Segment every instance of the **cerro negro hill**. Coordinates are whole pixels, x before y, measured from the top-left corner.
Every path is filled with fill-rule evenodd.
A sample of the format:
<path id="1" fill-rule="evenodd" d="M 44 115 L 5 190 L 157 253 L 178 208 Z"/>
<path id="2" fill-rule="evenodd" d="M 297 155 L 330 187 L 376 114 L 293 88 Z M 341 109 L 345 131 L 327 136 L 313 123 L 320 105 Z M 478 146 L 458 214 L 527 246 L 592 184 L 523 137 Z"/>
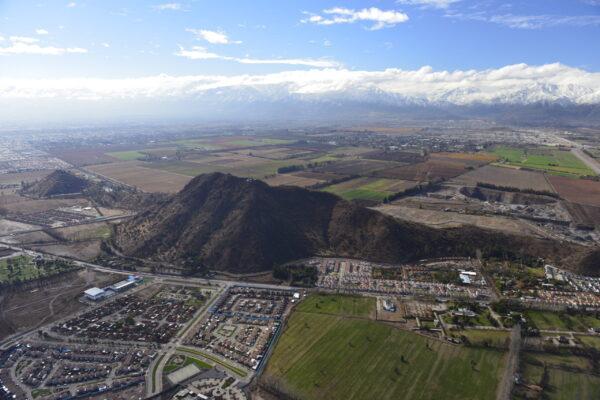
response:
<path id="1" fill-rule="evenodd" d="M 471 227 L 442 230 L 396 219 L 346 201 L 332 194 L 293 187 L 271 187 L 261 181 L 241 178 L 220 173 L 197 176 L 180 192 L 164 202 L 148 209 L 117 227 L 111 246 L 128 256 L 149 260 L 202 265 L 211 269 L 238 272 L 251 272 L 270 268 L 275 265 L 296 259 L 317 255 L 350 257 L 383 262 L 405 262 L 431 257 L 456 256 L 474 256 L 478 249 L 484 254 L 499 254 L 541 256 L 550 261 L 564 260 L 569 257 L 577 263 L 584 255 L 585 251 L 582 247 L 529 237 L 512 235 Z"/>
<path id="2" fill-rule="evenodd" d="M 90 182 L 83 178 L 77 176 L 70 172 L 63 170 L 56 170 L 38 182 L 25 189 L 24 191 L 27 195 L 43 198 L 61 195 L 81 193 L 85 189 L 90 186 Z"/>

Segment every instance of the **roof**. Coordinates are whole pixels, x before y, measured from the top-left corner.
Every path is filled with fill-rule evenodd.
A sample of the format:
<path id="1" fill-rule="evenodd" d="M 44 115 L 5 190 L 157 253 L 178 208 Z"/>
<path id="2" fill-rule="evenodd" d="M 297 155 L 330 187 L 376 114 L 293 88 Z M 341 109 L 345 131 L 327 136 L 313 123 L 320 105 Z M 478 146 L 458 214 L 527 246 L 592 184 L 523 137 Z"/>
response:
<path id="1" fill-rule="evenodd" d="M 100 295 L 104 293 L 104 290 L 96 287 L 94 287 L 84 291 L 84 293 L 85 295 L 94 297 Z"/>
<path id="2" fill-rule="evenodd" d="M 113 285 L 116 289 L 120 289 L 121 288 L 126 287 L 135 283 L 134 281 L 124 280 L 125 281 L 121 281 Z"/>
<path id="3" fill-rule="evenodd" d="M 466 275 L 462 273 L 458 275 L 464 284 L 469 284 L 471 283 L 471 279 L 470 279 L 469 275 Z"/>

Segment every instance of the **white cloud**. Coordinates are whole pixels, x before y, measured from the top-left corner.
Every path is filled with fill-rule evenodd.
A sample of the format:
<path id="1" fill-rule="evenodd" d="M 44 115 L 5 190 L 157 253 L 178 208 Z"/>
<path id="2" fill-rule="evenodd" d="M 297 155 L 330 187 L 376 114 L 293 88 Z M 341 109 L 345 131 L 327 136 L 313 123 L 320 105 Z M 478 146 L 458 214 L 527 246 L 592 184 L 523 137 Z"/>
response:
<path id="1" fill-rule="evenodd" d="M 218 59 L 221 60 L 231 61 L 244 64 L 275 64 L 300 65 L 325 68 L 332 67 L 340 67 L 339 62 L 323 60 L 303 59 L 257 59 L 233 57 L 221 55 L 207 51 L 206 48 L 199 46 L 195 46 L 190 49 L 181 48 L 178 52 L 172 54 L 194 60 Z"/>
<path id="2" fill-rule="evenodd" d="M 262 75 L 239 75 L 235 76 L 203 75 L 174 77 L 166 75 L 125 79 L 95 79 L 85 78 L 30 80 L 0 78 L 0 99 L 40 99 L 44 98 L 91 100 L 130 99 L 215 99 L 210 95 L 228 93 L 232 96 L 239 95 L 242 101 L 245 89 L 252 89 L 252 93 L 260 93 L 266 100 L 281 99 L 285 96 L 316 99 L 332 96 L 343 99 L 389 102 L 403 102 L 465 105 L 470 104 L 527 103 L 542 101 L 568 101 L 580 104 L 600 104 L 600 73 L 592 73 L 560 64 L 550 64 L 538 66 L 516 64 L 497 69 L 457 71 L 434 71 L 430 66 L 416 70 L 387 69 L 382 71 L 353 71 L 342 69 L 322 69 L 291 71 Z"/>
<path id="3" fill-rule="evenodd" d="M 35 38 L 18 36 L 10 36 L 9 40 L 13 42 L 30 43 L 34 43 L 39 42 L 39 39 Z"/>
<path id="4" fill-rule="evenodd" d="M 462 20 L 472 20 L 493 23 L 516 29 L 539 29 L 556 27 L 561 26 L 595 26 L 600 25 L 600 16 L 594 15 L 568 16 L 544 15 L 519 15 L 509 14 L 489 15 L 479 12 L 470 14 L 452 13 L 446 14 L 445 17 Z"/>
<path id="5" fill-rule="evenodd" d="M 337 8 L 328 9 L 321 11 L 326 16 L 305 12 L 307 18 L 301 20 L 300 23 L 312 23 L 320 25 L 329 25 L 343 23 L 353 23 L 360 21 L 375 22 L 368 30 L 375 30 L 392 27 L 399 23 L 406 22 L 409 18 L 406 14 L 393 10 L 384 10 L 374 7 L 358 10 L 336 7 Z"/>
<path id="6" fill-rule="evenodd" d="M 41 35 L 47 35 L 50 33 L 45 29 L 36 29 L 36 34 Z"/>
<path id="7" fill-rule="evenodd" d="M 154 9 L 162 11 L 164 10 L 181 11 L 185 11 L 180 3 L 165 3 L 167 4 L 163 4 L 152 6 Z"/>
<path id="8" fill-rule="evenodd" d="M 103 43 L 99 43 L 101 44 L 99 45 L 105 48 L 109 48 L 110 46 L 110 44 L 105 42 L 101 42 Z"/>
<path id="9" fill-rule="evenodd" d="M 75 2 L 69 2 L 67 5 L 67 7 L 71 8 L 72 7 L 76 7 L 77 5 L 77 3 Z"/>
<path id="10" fill-rule="evenodd" d="M 462 0 L 397 0 L 396 3 L 410 5 L 414 5 L 426 7 L 443 8 L 447 8 L 453 3 L 458 2 Z"/>
<path id="11" fill-rule="evenodd" d="M 204 40 L 212 44 L 241 44 L 243 41 L 231 41 L 225 33 L 220 31 L 200 30 L 189 28 L 185 30 L 196 35 L 199 40 Z"/>
<path id="12" fill-rule="evenodd" d="M 10 44 L 6 46 L 0 46 L 0 56 L 25 54 L 46 55 L 62 55 L 68 53 L 87 53 L 88 50 L 83 48 L 73 47 L 64 48 L 52 46 L 42 46 L 38 44 L 39 39 L 19 36 L 11 36 L 9 39 Z"/>

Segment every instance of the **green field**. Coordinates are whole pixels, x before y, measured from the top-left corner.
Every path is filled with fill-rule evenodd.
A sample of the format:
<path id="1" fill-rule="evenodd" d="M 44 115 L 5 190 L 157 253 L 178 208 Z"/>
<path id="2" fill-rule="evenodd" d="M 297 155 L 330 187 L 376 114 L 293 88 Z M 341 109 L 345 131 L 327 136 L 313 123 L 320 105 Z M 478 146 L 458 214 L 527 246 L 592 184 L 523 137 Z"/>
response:
<path id="1" fill-rule="evenodd" d="M 105 154 L 125 161 L 131 161 L 136 160 L 145 156 L 145 155 L 141 153 L 151 153 L 163 151 L 173 151 L 178 149 L 175 147 L 166 147 L 162 148 L 156 148 L 136 150 L 129 151 L 111 152 Z"/>
<path id="2" fill-rule="evenodd" d="M 496 388 L 503 372 L 505 352 L 451 345 L 366 319 L 342 317 L 312 312 L 294 312 L 268 363 L 266 370 L 262 377 L 263 383 L 277 387 L 284 392 L 293 393 L 295 398 L 322 399 L 495 399 Z"/>
<path id="3" fill-rule="evenodd" d="M 376 299 L 372 297 L 357 297 L 323 294 L 311 295 L 301 302 L 295 309 L 298 311 L 344 315 L 361 316 L 367 317 L 372 316 L 375 310 Z"/>
<path id="4" fill-rule="evenodd" d="M 483 347 L 492 346 L 490 347 L 508 348 L 510 333 L 506 331 L 488 330 L 473 330 L 465 329 L 467 330 L 451 331 L 451 335 L 457 339 L 461 339 L 461 337 L 466 337 L 469 344 L 473 346 Z"/>
<path id="5" fill-rule="evenodd" d="M 199 351 L 181 347 L 179 347 L 175 350 L 182 352 L 203 357 L 216 363 L 243 377 L 249 375 L 244 371 L 229 364 L 216 357 L 210 355 Z"/>
<path id="6" fill-rule="evenodd" d="M 530 154 L 523 149 L 504 146 L 496 146 L 492 154 L 501 157 L 505 160 L 505 164 L 529 168 L 544 170 L 549 173 L 560 175 L 568 176 L 597 175 L 573 154 L 569 152 L 551 148 L 543 148 L 545 154 Z"/>
<path id="7" fill-rule="evenodd" d="M 365 177 L 355 179 L 328 186 L 322 189 L 323 190 L 337 195 L 347 200 L 360 199 L 380 201 L 400 190 L 395 190 L 393 189 L 405 181 L 384 178 L 380 179 Z"/>
<path id="8" fill-rule="evenodd" d="M 34 260 L 26 256 L 20 256 L 3 259 L 0 259 L 0 284 L 10 284 L 18 282 L 23 282 L 32 280 L 53 275 L 73 269 L 74 267 L 68 264 L 52 262 L 47 262 L 38 265 Z"/>
<path id="9" fill-rule="evenodd" d="M 576 336 L 576 338 L 582 342 L 585 346 L 593 348 L 597 350 L 600 350 L 600 337 L 598 336 L 586 336 L 580 335 L 582 336 Z"/>
<path id="10" fill-rule="evenodd" d="M 195 358 L 190 357 L 186 357 L 184 361 L 181 365 L 173 364 L 168 364 L 164 367 L 163 372 L 165 373 L 169 373 L 173 371 L 182 367 L 184 367 L 190 364 L 195 364 L 198 368 L 203 369 L 211 369 L 212 367 L 211 365 Z"/>
<path id="11" fill-rule="evenodd" d="M 548 383 L 548 387 L 544 392 L 549 400 L 556 400 L 589 399 L 591 400 L 600 398 L 600 378 L 594 375 L 578 373 L 555 369 L 548 369 L 549 376 Z"/>
<path id="12" fill-rule="evenodd" d="M 530 310 L 525 313 L 529 323 L 539 329 L 548 330 L 565 330 L 586 331 L 591 327 L 600 327 L 600 320 L 590 316 L 574 315 L 569 315 L 564 313 L 560 313 L 545 311 L 534 311 Z"/>
<path id="13" fill-rule="evenodd" d="M 549 366 L 557 368 L 574 368 L 582 370 L 591 370 L 592 365 L 589 359 L 582 357 L 568 355 L 532 352 L 528 352 L 522 354 L 522 359 L 532 364 Z"/>

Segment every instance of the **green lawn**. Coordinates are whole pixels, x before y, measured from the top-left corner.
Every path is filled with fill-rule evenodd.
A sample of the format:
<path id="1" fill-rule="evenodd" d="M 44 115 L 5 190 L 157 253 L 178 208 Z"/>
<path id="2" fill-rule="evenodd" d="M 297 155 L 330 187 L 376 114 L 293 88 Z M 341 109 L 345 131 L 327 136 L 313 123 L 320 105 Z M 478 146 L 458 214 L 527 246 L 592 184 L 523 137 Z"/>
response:
<path id="1" fill-rule="evenodd" d="M 530 311 L 525 312 L 529 323 L 539 329 L 550 330 L 565 330 L 586 331 L 591 327 L 600 327 L 600 320 L 589 316 L 576 315 L 572 316 L 564 313 L 559 313 L 547 311 Z"/>
<path id="2" fill-rule="evenodd" d="M 294 312 L 268 363 L 262 379 L 267 384 L 275 385 L 293 394 L 295 398 L 314 399 L 493 399 L 504 367 L 505 352 L 451 345 L 366 319 L 348 318 L 310 312 Z"/>
<path id="3" fill-rule="evenodd" d="M 591 371 L 592 365 L 589 359 L 582 357 L 567 355 L 544 353 L 529 352 L 523 353 L 522 357 L 524 360 L 533 364 L 550 366 L 556 368 L 567 367 L 580 369 L 585 371 L 590 369 Z"/>
<path id="4" fill-rule="evenodd" d="M 544 148 L 548 154 L 529 154 L 523 149 L 504 146 L 496 146 L 493 155 L 504 158 L 506 164 L 517 166 L 544 170 L 549 173 L 554 174 L 573 177 L 573 175 L 581 176 L 584 175 L 597 175 L 573 154 L 569 152 L 551 148 Z"/>
<path id="5" fill-rule="evenodd" d="M 337 195 L 347 200 L 360 199 L 372 200 L 377 201 L 381 201 L 396 192 L 392 188 L 403 182 L 402 180 L 386 179 L 385 178 L 374 180 L 372 179 L 374 178 L 363 177 L 328 186 L 322 189 L 323 190 Z"/>
<path id="6" fill-rule="evenodd" d="M 549 400 L 600 399 L 600 378 L 596 376 L 588 374 L 578 373 L 555 369 L 548 369 L 549 378 L 548 387 L 544 392 Z"/>
<path id="7" fill-rule="evenodd" d="M 372 316 L 375 310 L 376 299 L 372 297 L 361 297 L 322 294 L 318 295 L 311 295 L 301 302 L 295 309 L 299 311 L 321 313 L 344 315 L 361 316 L 367 317 Z"/>
<path id="8" fill-rule="evenodd" d="M 37 266 L 35 262 L 26 256 L 20 256 L 3 259 L 0 259 L 0 283 L 8 283 L 23 282 L 54 275 L 74 268 L 75 267 L 67 264 L 50 262 L 43 265 Z"/>
<path id="9" fill-rule="evenodd" d="M 452 331 L 451 335 L 459 339 L 463 336 L 467 338 L 470 345 L 484 347 L 488 346 L 504 348 L 504 347 L 508 348 L 510 333 L 507 331 L 485 330 L 473 330 L 465 329 L 467 330 Z"/>
<path id="10" fill-rule="evenodd" d="M 582 342 L 585 346 L 593 348 L 597 350 L 600 350 L 600 337 L 596 336 L 586 336 L 580 335 L 582 336 L 576 336 L 576 338 Z"/>
<path id="11" fill-rule="evenodd" d="M 139 159 L 144 157 L 144 153 L 150 153 L 164 151 L 173 151 L 178 149 L 175 147 L 166 147 L 162 148 L 155 148 L 136 150 L 129 151 L 111 152 L 105 154 L 125 161 L 131 161 Z"/>
<path id="12" fill-rule="evenodd" d="M 227 363 L 218 358 L 206 353 L 195 350 L 190 349 L 181 347 L 179 347 L 175 350 L 186 353 L 203 357 L 212 361 L 220 365 L 241 376 L 244 377 L 248 375 L 246 372 Z"/>

